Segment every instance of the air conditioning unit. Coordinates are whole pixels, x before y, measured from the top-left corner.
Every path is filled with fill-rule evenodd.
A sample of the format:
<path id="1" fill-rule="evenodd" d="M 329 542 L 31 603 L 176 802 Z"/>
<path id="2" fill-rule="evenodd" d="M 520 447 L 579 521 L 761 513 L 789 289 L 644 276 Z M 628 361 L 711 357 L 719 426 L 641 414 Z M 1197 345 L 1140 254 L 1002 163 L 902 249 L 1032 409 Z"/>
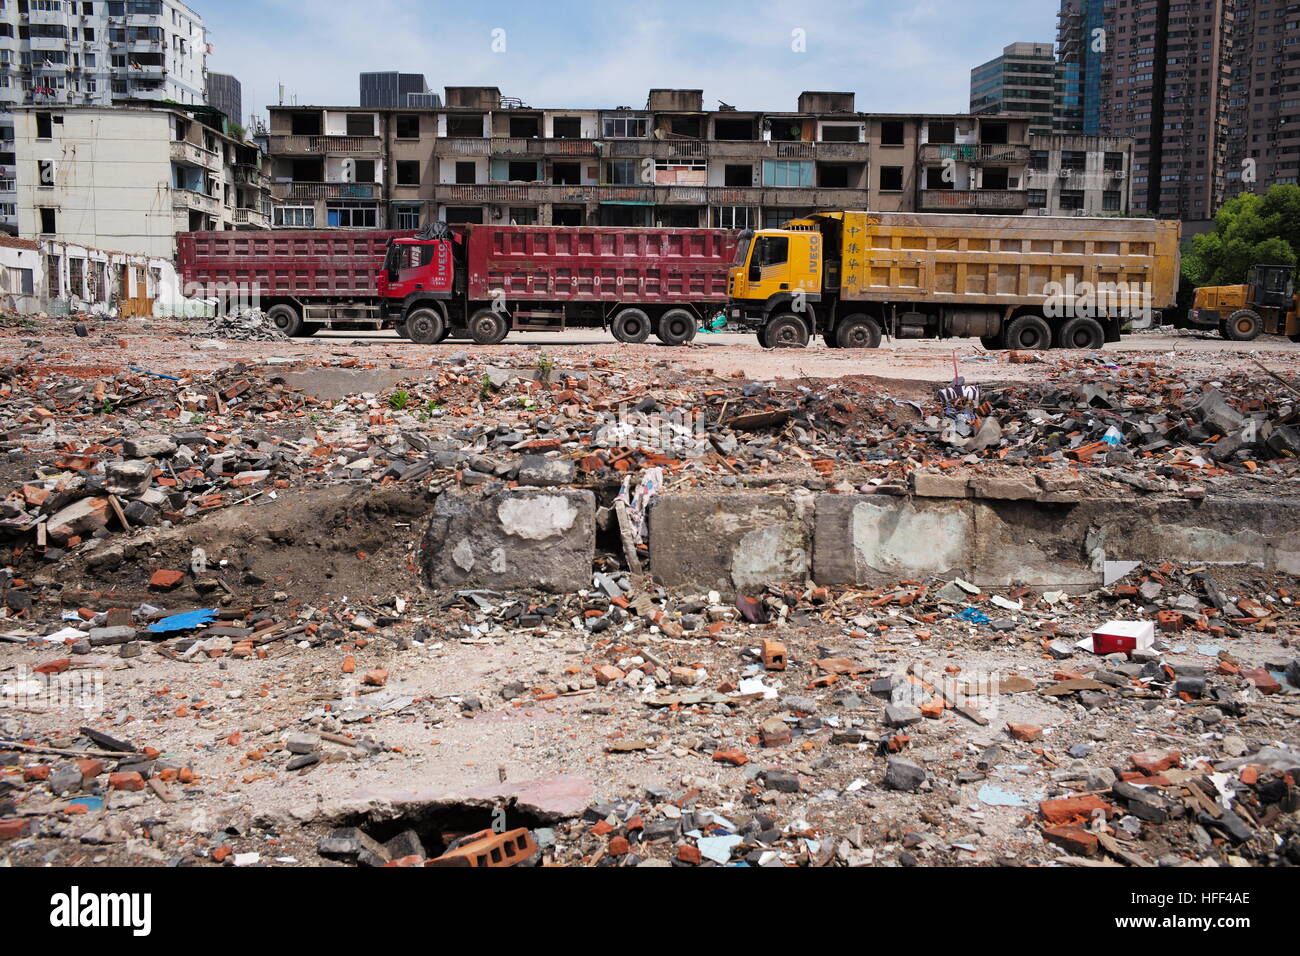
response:
<path id="1" fill-rule="evenodd" d="M 1069 178 L 1072 172 L 1072 170 L 1065 168 L 1060 169 L 1058 174 L 1061 179 Z"/>
<path id="2" fill-rule="evenodd" d="M 1051 212 L 1050 207 L 1039 207 L 1036 211 L 1037 215 L 1042 216 L 1050 216 Z"/>
<path id="3" fill-rule="evenodd" d="M 1112 172 L 1112 178 L 1116 180 L 1122 180 L 1126 179 L 1126 172 L 1122 170 L 1116 170 Z"/>

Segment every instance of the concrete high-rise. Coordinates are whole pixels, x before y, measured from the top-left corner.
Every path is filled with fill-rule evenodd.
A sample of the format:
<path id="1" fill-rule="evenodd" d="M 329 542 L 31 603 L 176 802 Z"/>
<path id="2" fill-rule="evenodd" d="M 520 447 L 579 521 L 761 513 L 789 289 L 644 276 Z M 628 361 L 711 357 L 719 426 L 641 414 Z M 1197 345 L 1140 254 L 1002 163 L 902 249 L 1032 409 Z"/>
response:
<path id="1" fill-rule="evenodd" d="M 1030 115 L 1030 135 L 1047 135 L 1053 131 L 1053 108 L 1056 62 L 1052 43 L 1017 42 L 1006 46 L 1000 56 L 972 69 L 970 85 L 970 110 L 971 114 L 1014 113 Z"/>
<path id="2" fill-rule="evenodd" d="M 179 0 L 11 0 L 0 4 L 0 230 L 13 231 L 17 226 L 15 182 L 29 173 L 15 168 L 13 106 L 104 106 L 118 99 L 170 101 L 188 106 L 205 104 L 206 33 L 201 15 Z"/>
<path id="3" fill-rule="evenodd" d="M 242 104 L 242 85 L 236 77 L 226 74 L 211 72 L 207 73 L 207 104 L 222 111 L 231 121 L 241 126 L 245 123 Z"/>

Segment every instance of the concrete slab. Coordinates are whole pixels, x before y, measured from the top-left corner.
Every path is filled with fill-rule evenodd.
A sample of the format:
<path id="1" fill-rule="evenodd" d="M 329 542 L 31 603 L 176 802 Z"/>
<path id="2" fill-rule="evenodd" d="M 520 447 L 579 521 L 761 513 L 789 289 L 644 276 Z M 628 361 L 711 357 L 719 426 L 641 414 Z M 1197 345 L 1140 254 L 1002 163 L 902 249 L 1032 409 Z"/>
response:
<path id="1" fill-rule="evenodd" d="M 423 563 L 426 579 L 433 588 L 481 588 L 499 590 L 541 590 L 565 594 L 591 585 L 595 543 L 595 496 L 591 491 L 524 489 L 483 497 L 459 490 L 447 492 L 438 499 L 425 537 Z"/>
<path id="2" fill-rule="evenodd" d="M 656 580 L 667 586 L 717 589 L 725 593 L 737 590 L 751 590 L 777 583 L 802 583 L 809 577 L 814 503 L 814 496 L 808 493 L 779 496 L 752 493 L 715 495 L 700 494 L 663 496 L 652 505 L 650 516 L 651 571 Z"/>
<path id="3" fill-rule="evenodd" d="M 824 495 L 818 497 L 813 565 L 815 581 L 823 585 L 890 583 L 901 577 L 969 572 L 974 531 L 972 511 L 964 500 L 912 499 L 878 496 Z"/>

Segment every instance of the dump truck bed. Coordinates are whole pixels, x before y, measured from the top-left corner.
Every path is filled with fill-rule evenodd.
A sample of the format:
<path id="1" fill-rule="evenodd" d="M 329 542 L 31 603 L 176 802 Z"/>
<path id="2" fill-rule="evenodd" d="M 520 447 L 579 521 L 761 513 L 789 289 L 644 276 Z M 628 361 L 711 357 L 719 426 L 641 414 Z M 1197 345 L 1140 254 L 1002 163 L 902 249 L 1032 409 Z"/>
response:
<path id="1" fill-rule="evenodd" d="M 1180 223 L 1146 219 L 847 212 L 812 218 L 843 218 L 841 294 L 844 300 L 888 302 L 900 300 L 965 305 L 1024 305 L 1042 301 L 1051 293 L 1049 283 L 1080 290 L 1090 286 L 1150 283 L 1151 308 L 1160 309 L 1174 305 L 1178 286 Z"/>
<path id="2" fill-rule="evenodd" d="M 184 283 L 217 284 L 240 283 L 251 289 L 256 284 L 262 297 L 281 296 L 299 298 L 351 296 L 370 297 L 377 295 L 377 276 L 382 267 L 390 239 L 411 236 L 415 233 L 369 230 L 278 230 L 274 231 L 234 231 L 182 233 L 177 236 L 179 270 Z"/>
<path id="3" fill-rule="evenodd" d="M 673 228 L 559 227 L 472 225 L 466 227 L 468 299 L 489 300 L 503 292 L 507 300 L 567 302 L 630 302 L 650 304 L 724 303 L 727 299 L 727 273 L 733 258 L 739 234 L 724 230 Z"/>

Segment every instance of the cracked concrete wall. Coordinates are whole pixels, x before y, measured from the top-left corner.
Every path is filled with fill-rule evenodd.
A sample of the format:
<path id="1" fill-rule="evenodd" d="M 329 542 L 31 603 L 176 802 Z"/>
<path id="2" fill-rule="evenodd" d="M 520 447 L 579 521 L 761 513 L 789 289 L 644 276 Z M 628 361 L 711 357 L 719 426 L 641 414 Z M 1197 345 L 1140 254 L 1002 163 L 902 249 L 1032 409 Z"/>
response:
<path id="1" fill-rule="evenodd" d="M 433 588 L 478 588 L 498 590 L 538 589 L 562 594 L 591 586 L 595 544 L 595 496 L 591 491 L 569 490 L 518 490 L 485 497 L 459 491 L 448 492 L 438 499 L 425 537 L 422 561 L 426 579 Z"/>

